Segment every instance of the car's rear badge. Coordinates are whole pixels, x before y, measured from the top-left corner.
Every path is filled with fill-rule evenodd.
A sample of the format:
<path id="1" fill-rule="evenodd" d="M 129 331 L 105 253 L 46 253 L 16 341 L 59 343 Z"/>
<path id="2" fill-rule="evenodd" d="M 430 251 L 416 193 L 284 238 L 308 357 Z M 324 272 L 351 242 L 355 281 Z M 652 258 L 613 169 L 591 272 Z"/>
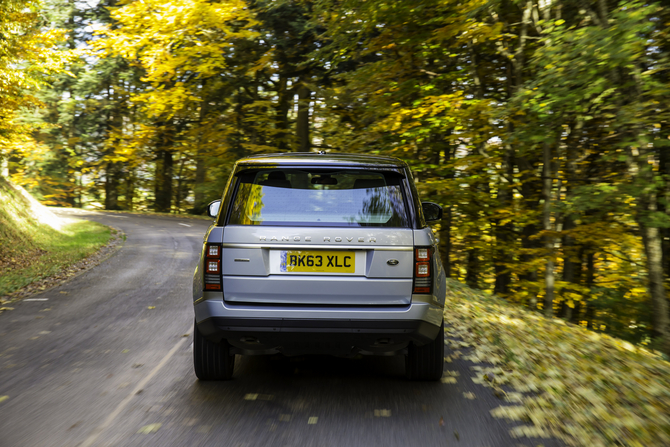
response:
<path id="1" fill-rule="evenodd" d="M 395 259 L 389 259 L 388 261 L 387 259 L 387 264 L 390 265 L 394 266 L 399 264 L 399 261 Z"/>
<path id="2" fill-rule="evenodd" d="M 348 242 L 352 242 L 355 240 L 360 243 L 365 243 L 365 237 L 344 237 L 346 238 L 338 237 L 324 237 L 323 240 L 325 242 L 343 242 L 344 239 Z M 269 241 L 280 241 L 287 242 L 291 241 L 298 242 L 301 240 L 301 236 L 296 236 L 292 237 L 282 236 L 280 239 L 276 236 L 271 236 Z M 267 242 L 268 240 L 268 236 L 260 236 L 259 239 L 260 241 Z M 375 243 L 377 242 L 375 237 L 369 237 L 368 242 L 371 243 Z M 306 242 L 311 242 L 312 239 L 311 236 L 307 236 L 302 239 Z"/>
<path id="3" fill-rule="evenodd" d="M 281 238 L 275 237 L 277 236 L 273 236 L 268 240 L 272 241 L 278 241 L 280 240 L 284 242 L 288 242 L 291 241 L 291 237 L 283 236 Z M 292 239 L 295 242 L 299 242 L 302 238 L 299 236 L 294 236 Z M 268 241 L 267 236 L 260 236 L 259 239 L 261 241 Z M 303 240 L 306 242 L 311 242 L 311 236 L 306 236 Z"/>

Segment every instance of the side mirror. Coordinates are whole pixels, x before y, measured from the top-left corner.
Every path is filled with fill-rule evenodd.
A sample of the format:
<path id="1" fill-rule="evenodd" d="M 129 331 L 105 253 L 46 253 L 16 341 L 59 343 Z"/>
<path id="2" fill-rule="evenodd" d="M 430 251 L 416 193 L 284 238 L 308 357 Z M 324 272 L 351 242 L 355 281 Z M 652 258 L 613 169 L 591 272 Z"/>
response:
<path id="1" fill-rule="evenodd" d="M 443 211 L 441 206 L 435 203 L 429 202 L 422 202 L 422 206 L 424 217 L 427 222 L 435 222 L 441 220 L 443 216 Z"/>
<path id="2" fill-rule="evenodd" d="M 207 208 L 207 212 L 210 217 L 216 218 L 219 212 L 219 211 L 221 204 L 221 200 L 217 200 L 210 202 Z"/>

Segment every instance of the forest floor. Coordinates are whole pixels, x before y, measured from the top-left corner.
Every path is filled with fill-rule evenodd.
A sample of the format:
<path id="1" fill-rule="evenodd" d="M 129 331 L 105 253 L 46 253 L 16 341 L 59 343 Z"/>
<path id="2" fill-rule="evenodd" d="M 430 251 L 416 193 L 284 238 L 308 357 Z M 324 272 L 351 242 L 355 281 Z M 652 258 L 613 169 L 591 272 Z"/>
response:
<path id="1" fill-rule="evenodd" d="M 649 351 L 624 341 L 555 319 L 548 319 L 538 313 L 470 288 L 456 281 L 449 280 L 445 316 L 449 353 L 445 360 L 464 355 L 474 361 L 488 363 L 489 367 L 474 367 L 478 374 L 473 381 L 493 388 L 495 394 L 505 399 L 508 403 L 492 411 L 493 416 L 526 423 L 513 429 L 517 436 L 557 437 L 570 445 L 597 446 L 625 445 L 630 446 L 670 445 L 670 365 L 660 353 Z"/>

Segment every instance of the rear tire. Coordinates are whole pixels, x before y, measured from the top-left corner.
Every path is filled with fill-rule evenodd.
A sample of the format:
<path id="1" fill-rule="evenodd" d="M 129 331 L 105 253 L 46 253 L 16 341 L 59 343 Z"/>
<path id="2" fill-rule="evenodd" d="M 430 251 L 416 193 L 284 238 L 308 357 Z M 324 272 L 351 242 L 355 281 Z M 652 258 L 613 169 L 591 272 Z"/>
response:
<path id="1" fill-rule="evenodd" d="M 411 343 L 408 348 L 408 354 L 406 357 L 406 374 L 408 379 L 420 381 L 435 381 L 441 379 L 443 374 L 444 362 L 444 323 L 441 323 L 436 339 L 423 346 L 418 347 Z"/>
<path id="2" fill-rule="evenodd" d="M 234 367 L 235 354 L 230 354 L 230 346 L 226 340 L 222 340 L 220 344 L 216 344 L 208 340 L 202 336 L 196 324 L 194 324 L 194 332 L 193 357 L 195 373 L 199 380 L 231 380 Z"/>

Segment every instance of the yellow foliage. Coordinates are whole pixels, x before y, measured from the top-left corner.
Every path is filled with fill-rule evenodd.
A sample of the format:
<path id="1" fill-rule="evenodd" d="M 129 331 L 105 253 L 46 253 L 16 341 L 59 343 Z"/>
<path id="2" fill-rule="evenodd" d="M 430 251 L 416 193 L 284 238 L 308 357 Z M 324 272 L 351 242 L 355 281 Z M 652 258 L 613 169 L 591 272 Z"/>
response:
<path id="1" fill-rule="evenodd" d="M 120 56 L 145 70 L 144 80 L 154 87 L 137 96 L 134 100 L 144 104 L 149 116 L 171 116 L 200 99 L 198 93 L 202 80 L 219 74 L 227 67 L 226 56 L 230 54 L 236 40 L 253 38 L 258 34 L 250 29 L 256 23 L 243 0 L 228 0 L 220 2 L 210 2 L 202 0 L 148 0 L 128 3 L 112 10 L 112 17 L 118 21 L 119 26 L 105 28 L 97 32 L 103 38 L 89 43 L 97 56 Z"/>
<path id="2" fill-rule="evenodd" d="M 64 71 L 65 64 L 78 54 L 74 51 L 60 51 L 57 46 L 65 37 L 64 30 L 42 29 L 40 17 L 37 13 L 41 6 L 41 2 L 31 0 L 23 1 L 4 1 L 0 15 L 0 98 L 0 159 L 20 148 L 21 144 L 30 140 L 29 133 L 32 129 L 15 121 L 15 114 L 19 109 L 37 106 L 40 102 L 31 94 L 46 84 L 48 75 Z"/>

